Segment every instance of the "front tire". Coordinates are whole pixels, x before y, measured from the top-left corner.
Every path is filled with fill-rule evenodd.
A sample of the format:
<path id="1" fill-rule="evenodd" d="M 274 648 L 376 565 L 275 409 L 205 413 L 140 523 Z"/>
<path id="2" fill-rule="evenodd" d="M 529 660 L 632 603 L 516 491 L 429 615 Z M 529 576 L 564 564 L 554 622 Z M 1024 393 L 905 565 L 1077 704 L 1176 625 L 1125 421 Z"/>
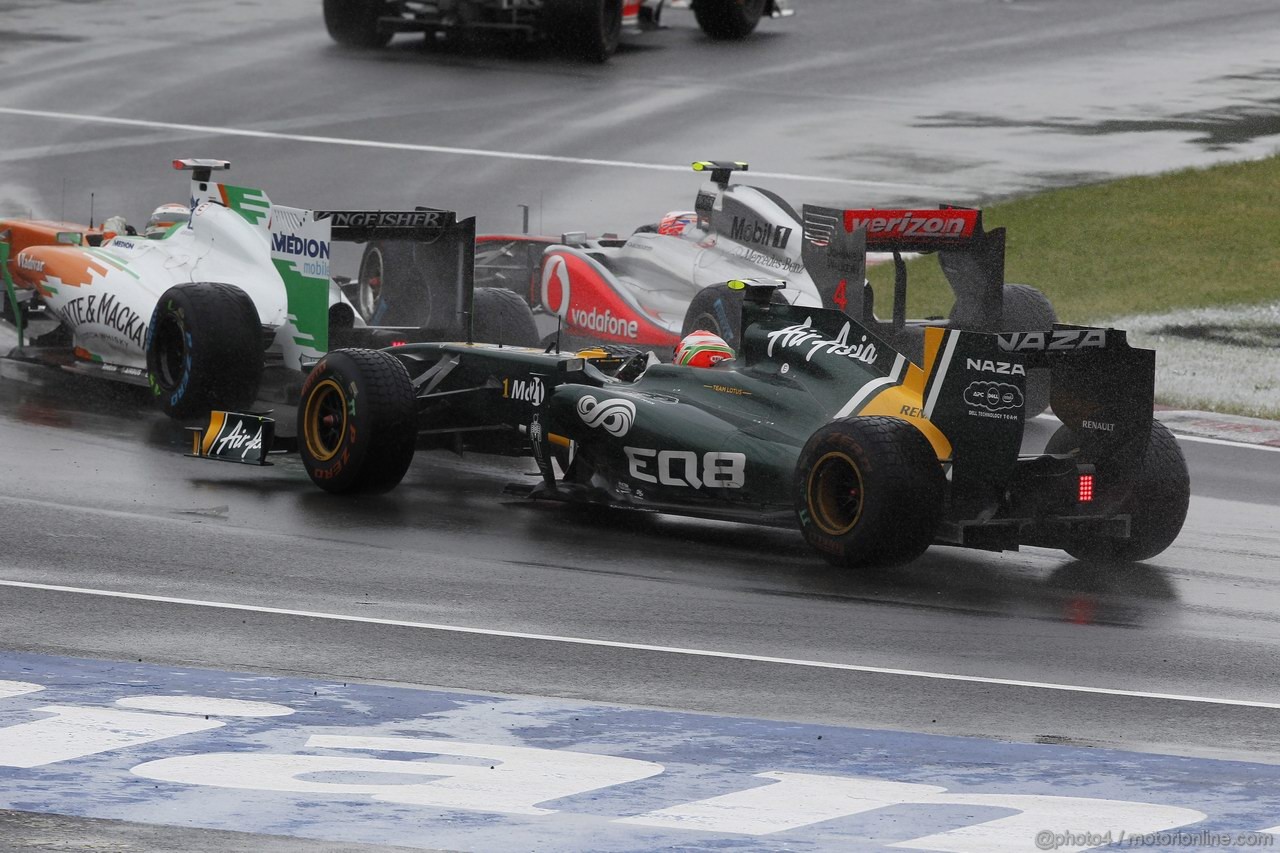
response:
<path id="1" fill-rule="evenodd" d="M 149 385 L 164 411 L 175 420 L 206 416 L 212 409 L 243 410 L 255 402 L 263 369 L 263 333 L 257 310 L 249 296 L 237 286 L 223 283 L 187 283 L 168 288 L 157 303 L 148 327 L 145 345 Z"/>
<path id="2" fill-rule="evenodd" d="M 378 20 L 386 8 L 386 0 L 323 0 L 323 11 L 326 28 L 335 42 L 344 46 L 362 48 L 378 48 L 386 46 L 391 41 L 392 33 L 379 31 Z"/>
<path id="3" fill-rule="evenodd" d="M 694 11 L 698 24 L 706 35 L 715 40 L 739 40 L 745 38 L 754 31 L 765 9 L 767 0 L 697 0 L 694 6 Z"/>
<path id="4" fill-rule="evenodd" d="M 848 568 L 870 565 L 888 566 L 909 562 L 922 554 L 933 541 L 943 517 L 945 478 L 933 448 L 920 432 L 904 420 L 888 417 L 851 417 L 832 421 L 814 432 L 800 454 L 795 475 L 796 511 L 805 540 L 833 565 Z"/>
<path id="5" fill-rule="evenodd" d="M 1149 440 L 1131 489 L 1116 512 L 1130 514 L 1130 535 L 1128 539 L 1081 537 L 1068 542 L 1063 550 L 1077 559 L 1100 562 L 1137 562 L 1156 556 L 1168 548 L 1180 533 L 1189 508 L 1190 482 L 1185 459 L 1174 435 L 1160 421 L 1153 421 Z M 1071 454 L 1079 450 L 1079 440 L 1069 427 L 1062 426 L 1050 439 L 1044 451 L 1049 454 Z M 1127 488 L 1129 484 L 1115 481 L 1103 459 L 1097 466 L 1097 499 L 1105 499 L 1108 491 Z"/>
<path id="6" fill-rule="evenodd" d="M 545 30 L 552 42 L 570 55 L 586 61 L 600 63 L 607 61 L 616 51 L 620 41 L 622 25 L 622 0 L 547 0 L 544 7 Z"/>
<path id="7" fill-rule="evenodd" d="M 413 386 L 403 363 L 385 351 L 346 349 L 331 352 L 315 366 L 304 382 L 297 412 L 299 450 L 304 465 L 314 484 L 333 494 L 388 492 L 402 480 L 413 457 L 416 437 L 416 404 Z"/>

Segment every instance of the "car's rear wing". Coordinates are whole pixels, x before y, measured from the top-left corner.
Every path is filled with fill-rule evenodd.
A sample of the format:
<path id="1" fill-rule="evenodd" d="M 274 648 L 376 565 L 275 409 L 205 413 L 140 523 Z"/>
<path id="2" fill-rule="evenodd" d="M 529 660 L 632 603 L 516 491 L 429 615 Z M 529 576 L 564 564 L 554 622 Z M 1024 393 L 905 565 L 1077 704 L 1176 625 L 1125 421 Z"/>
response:
<path id="1" fill-rule="evenodd" d="M 389 266 L 395 261 L 396 270 L 387 270 L 379 292 L 376 326 L 415 329 L 414 340 L 470 339 L 475 275 L 476 221 L 473 216 L 459 221 L 453 211 L 419 208 L 412 211 L 314 211 L 318 219 L 329 222 L 334 241 L 409 243 L 394 254 L 384 247 L 383 262 Z"/>
<path id="2" fill-rule="evenodd" d="M 434 339 L 452 337 L 470 339 L 474 269 L 475 219 L 460 220 L 454 211 L 420 206 L 410 210 L 310 210 L 274 204 L 262 189 L 214 182 L 213 173 L 230 171 L 230 161 L 205 159 L 173 160 L 173 168 L 191 173 L 190 202 L 194 212 L 201 204 L 218 204 L 235 211 L 251 224 L 268 232 L 272 258 L 287 290 L 291 326 L 282 337 L 286 363 L 294 365 L 318 358 L 329 349 L 330 243 L 335 242 L 412 242 L 406 275 L 388 276 L 389 284 L 380 291 L 378 326 L 397 329 L 396 339 Z M 375 337 L 354 342 L 380 345 L 384 341 Z"/>
<path id="3" fill-rule="evenodd" d="M 1133 481 L 1148 440 L 1153 416 L 1155 352 L 1130 346 L 1124 330 L 1056 324 L 1051 330 L 995 334 L 936 328 L 925 330 L 925 415 L 944 432 L 953 445 L 952 508 L 969 505 L 960 515 L 978 510 L 1008 491 L 1027 418 L 1025 381 L 1029 370 L 1040 367 L 1049 370 L 1052 412 L 1079 439 L 1078 463 L 1105 464 L 1109 476 L 1122 483 Z"/>
<path id="4" fill-rule="evenodd" d="M 364 210 L 314 210 L 315 219 L 328 219 L 333 241 L 356 242 L 396 240 L 433 241 L 447 235 L 449 230 L 458 225 L 456 212 L 419 206 L 411 210 L 372 211 Z"/>
<path id="5" fill-rule="evenodd" d="M 902 253 L 913 252 L 938 253 L 941 268 L 957 299 L 951 315 L 955 326 L 992 332 L 1001 328 L 1003 308 L 1005 229 L 984 230 L 980 209 L 945 206 L 938 209 L 838 209 L 806 204 L 803 209 L 804 241 L 802 247 L 804 263 L 827 307 L 837 307 L 864 323 L 873 320 L 874 296 L 869 287 L 857 288 L 864 282 L 865 256 L 860 271 L 854 258 L 869 251 L 894 253 L 895 285 L 892 321 L 896 330 L 905 325 L 907 275 Z"/>
<path id="6" fill-rule="evenodd" d="M 968 247 L 980 241 L 984 235 L 981 211 L 970 208 L 944 207 L 937 209 L 848 209 L 840 210 L 806 205 L 806 235 L 812 231 L 816 239 L 821 233 L 840 226 L 847 234 L 861 228 L 866 231 L 867 251 L 896 252 L 926 252 Z"/>

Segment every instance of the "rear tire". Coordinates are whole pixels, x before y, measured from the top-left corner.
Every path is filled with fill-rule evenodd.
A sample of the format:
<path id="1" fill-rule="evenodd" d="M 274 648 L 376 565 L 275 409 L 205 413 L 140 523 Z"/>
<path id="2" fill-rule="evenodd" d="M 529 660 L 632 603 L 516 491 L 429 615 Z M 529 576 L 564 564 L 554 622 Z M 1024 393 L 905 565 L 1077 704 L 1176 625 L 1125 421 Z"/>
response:
<path id="1" fill-rule="evenodd" d="M 475 288 L 473 302 L 473 338 L 476 342 L 491 343 L 523 347 L 538 347 L 541 341 L 534 317 L 526 300 L 518 294 L 504 288 Z"/>
<path id="2" fill-rule="evenodd" d="M 165 413 L 176 419 L 205 417 L 211 410 L 244 410 L 255 402 L 263 369 L 263 334 L 258 312 L 249 296 L 237 286 L 223 283 L 185 283 L 169 288 L 158 301 L 149 324 L 145 344 L 149 385 Z"/>
<path id="3" fill-rule="evenodd" d="M 851 568 L 867 565 L 889 566 L 908 562 L 920 556 L 933 541 L 943 517 L 945 477 L 931 445 L 920 432 L 904 420 L 888 417 L 851 417 L 832 421 L 813 433 L 801 452 L 795 472 L 796 512 L 805 540 L 835 566 Z"/>
<path id="4" fill-rule="evenodd" d="M 682 338 L 695 331 L 707 331 L 718 335 L 730 346 L 736 349 L 740 347 L 743 293 L 721 284 L 704 288 L 698 291 L 689 304 L 681 330 Z M 776 304 L 786 304 L 786 299 L 776 290 L 771 299 Z"/>
<path id="5" fill-rule="evenodd" d="M 1137 562 L 1156 556 L 1168 548 L 1180 533 L 1189 508 L 1190 482 L 1185 459 L 1173 434 L 1160 421 L 1153 421 L 1150 438 L 1134 486 L 1117 511 L 1130 514 L 1130 537 L 1126 539 L 1091 537 L 1070 541 L 1064 549 L 1077 559 L 1101 562 Z M 1071 428 L 1063 426 L 1052 436 L 1045 449 L 1049 454 L 1068 454 L 1078 451 L 1079 441 Z M 1108 477 L 1107 465 L 1099 462 L 1097 474 L 1098 498 L 1105 499 L 1108 490 L 1126 487 Z"/>
<path id="6" fill-rule="evenodd" d="M 698 291 L 690 302 L 681 330 L 681 339 L 696 331 L 706 331 L 716 334 L 732 347 L 737 348 L 741 334 L 742 292 L 731 290 L 723 285 L 715 285 Z"/>
<path id="7" fill-rule="evenodd" d="M 441 254 L 444 243 L 427 244 L 408 241 L 390 240 L 370 242 L 365 247 L 357 280 L 357 309 L 368 325 L 429 328 L 446 338 L 457 338 L 458 316 L 453 313 L 454 259 Z"/>
<path id="8" fill-rule="evenodd" d="M 767 0 L 697 0 L 694 6 L 694 13 L 700 27 L 708 37 L 718 40 L 740 40 L 751 34 L 755 29 L 765 9 Z"/>
<path id="9" fill-rule="evenodd" d="M 315 366 L 304 383 L 297 411 L 299 453 L 308 474 L 319 488 L 334 494 L 387 492 L 401 481 L 413 457 L 416 438 L 415 393 L 405 365 L 386 351 L 346 349 L 331 352 Z"/>
<path id="10" fill-rule="evenodd" d="M 1012 283 L 1004 285 L 1001 332 L 1049 331 L 1058 320 L 1056 313 L 1050 300 L 1039 289 L 1023 284 Z M 1050 372 L 1048 368 L 1032 368 L 1027 371 L 1025 386 L 1026 398 L 1025 409 L 1027 418 L 1036 417 L 1050 406 Z"/>
<path id="11" fill-rule="evenodd" d="M 383 286 L 392 275 L 409 275 L 413 260 L 412 247 L 406 243 L 383 243 L 373 242 L 365 244 L 365 250 L 360 259 L 360 272 L 356 276 L 356 309 L 368 325 L 379 325 L 385 309 L 383 302 Z"/>
<path id="12" fill-rule="evenodd" d="M 378 19 L 386 8 L 386 0 L 323 0 L 323 11 L 326 28 L 335 42 L 344 46 L 362 48 L 384 48 L 391 40 L 391 33 L 378 31 Z"/>
<path id="13" fill-rule="evenodd" d="M 607 61 L 616 51 L 620 41 L 622 25 L 622 0 L 546 0 L 544 8 L 545 23 L 544 29 L 551 41 L 567 54 L 586 61 L 600 63 Z"/>

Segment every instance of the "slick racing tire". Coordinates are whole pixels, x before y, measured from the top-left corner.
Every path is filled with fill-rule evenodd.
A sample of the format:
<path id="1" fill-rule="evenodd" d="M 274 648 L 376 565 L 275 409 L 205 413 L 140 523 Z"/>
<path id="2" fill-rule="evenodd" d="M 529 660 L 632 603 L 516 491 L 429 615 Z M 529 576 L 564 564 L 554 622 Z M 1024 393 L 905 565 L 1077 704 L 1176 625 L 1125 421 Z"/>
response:
<path id="1" fill-rule="evenodd" d="M 170 288 L 160 297 L 149 324 L 145 344 L 149 385 L 165 413 L 175 419 L 201 418 L 213 410 L 244 410 L 255 402 L 263 370 L 263 334 L 258 312 L 249 296 L 237 286 L 223 283 L 185 283 Z"/>
<path id="2" fill-rule="evenodd" d="M 330 352 L 313 369 L 304 382 L 297 410 L 299 452 L 308 474 L 319 488 L 334 494 L 387 492 L 401 482 L 413 457 L 416 438 L 415 393 L 405 365 L 385 351 L 346 349 Z"/>
<path id="3" fill-rule="evenodd" d="M 681 328 L 681 338 L 698 330 L 712 332 L 725 340 L 728 345 L 736 349 L 740 347 L 743 292 L 730 289 L 724 284 L 707 287 L 699 290 L 691 301 Z M 786 299 L 778 292 L 774 292 L 772 302 L 786 305 Z"/>
<path id="4" fill-rule="evenodd" d="M 567 54 L 589 62 L 606 62 L 618 48 L 622 27 L 623 0 L 544 0 L 545 31 L 552 42 Z"/>
<path id="5" fill-rule="evenodd" d="M 388 9 L 385 0 L 323 0 L 323 11 L 326 28 L 334 41 L 344 46 L 364 48 L 377 48 L 386 46 L 391 41 L 391 33 L 379 31 L 378 19 Z"/>
<path id="6" fill-rule="evenodd" d="M 1190 481 L 1185 459 L 1173 434 L 1160 421 L 1153 421 L 1149 440 L 1132 489 L 1116 511 L 1130 515 L 1130 538 L 1124 539 L 1082 536 L 1072 540 L 1065 547 L 1066 552 L 1081 560 L 1100 562 L 1136 562 L 1154 557 L 1169 547 L 1180 532 L 1188 511 L 1190 492 Z M 1062 426 L 1049 440 L 1044 452 L 1051 454 L 1070 454 L 1079 451 L 1079 441 L 1070 427 Z M 1128 487 L 1110 475 L 1104 459 L 1098 463 L 1095 482 L 1096 500 L 1106 500 L 1109 491 Z"/>
<path id="7" fill-rule="evenodd" d="M 681 330 L 681 339 L 696 331 L 712 332 L 722 338 L 730 347 L 738 348 L 741 331 L 742 292 L 731 290 L 725 285 L 715 285 L 698 291 L 690 302 Z"/>
<path id="8" fill-rule="evenodd" d="M 851 568 L 868 565 L 890 566 L 908 562 L 921 555 L 933 541 L 943 517 L 945 478 L 933 448 L 925 437 L 905 420 L 879 416 L 841 418 L 824 425 L 809 438 L 800 455 L 795 475 L 796 511 L 805 540 L 832 565 Z"/>
<path id="9" fill-rule="evenodd" d="M 1001 325 L 1001 332 L 1049 331 L 1058 320 L 1056 313 L 1051 302 L 1040 290 L 1025 284 L 1010 283 L 1003 286 L 1003 321 Z M 1025 383 L 1026 401 L 1025 405 L 1026 417 L 1031 418 L 1045 411 L 1050 405 L 1050 373 L 1048 368 L 1033 368 L 1028 370 Z"/>
<path id="10" fill-rule="evenodd" d="M 502 288 L 475 288 L 473 300 L 473 340 L 482 343 L 494 343 L 522 347 L 537 347 L 540 343 L 539 333 L 531 310 L 525 299 L 515 292 Z"/>
<path id="11" fill-rule="evenodd" d="M 723 40 L 732 40 L 743 39 L 753 32 L 764 12 L 768 0 L 696 0 L 693 7 L 696 19 L 703 32 L 712 39 Z"/>

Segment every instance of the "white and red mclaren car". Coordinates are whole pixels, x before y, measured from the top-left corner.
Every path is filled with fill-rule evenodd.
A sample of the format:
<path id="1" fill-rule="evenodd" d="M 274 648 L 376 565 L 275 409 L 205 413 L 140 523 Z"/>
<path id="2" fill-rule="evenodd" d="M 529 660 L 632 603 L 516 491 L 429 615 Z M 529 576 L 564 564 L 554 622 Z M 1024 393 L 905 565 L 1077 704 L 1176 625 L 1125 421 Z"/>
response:
<path id="1" fill-rule="evenodd" d="M 1033 287 L 1004 283 L 1004 230 L 984 231 L 980 210 L 964 208 L 905 210 L 836 210 L 806 205 L 803 215 L 775 193 L 763 188 L 730 182 L 732 173 L 748 169 L 744 162 L 695 162 L 693 170 L 711 175 L 698 191 L 693 211 L 676 211 L 626 237 L 589 237 L 584 233 L 545 236 L 504 234 L 480 235 L 476 241 L 475 271 L 477 284 L 508 289 L 528 300 L 545 343 L 558 336 L 566 346 L 602 343 L 626 345 L 668 353 L 688 331 L 709 329 L 736 346 L 739 335 L 741 293 L 724 286 L 730 280 L 782 279 L 788 283 L 776 296 L 794 305 L 836 308 L 863 322 L 878 322 L 871 289 L 864 276 L 867 251 L 894 262 L 898 273 L 891 316 L 881 324 L 903 350 L 918 357 L 925 324 L 947 325 L 981 332 L 1049 330 L 1056 318 L 1048 300 Z M 360 308 L 369 324 L 397 323 L 399 292 L 418 292 L 431 270 L 410 245 L 373 243 L 365 247 L 359 276 Z M 901 255 L 913 252 L 936 252 L 957 299 L 949 319 L 914 321 L 905 318 L 906 274 Z M 826 239 L 838 223 L 841 234 L 866 234 L 856 246 Z M 843 269 L 838 279 L 811 270 Z M 816 253 L 824 253 L 824 264 L 814 263 Z"/>

